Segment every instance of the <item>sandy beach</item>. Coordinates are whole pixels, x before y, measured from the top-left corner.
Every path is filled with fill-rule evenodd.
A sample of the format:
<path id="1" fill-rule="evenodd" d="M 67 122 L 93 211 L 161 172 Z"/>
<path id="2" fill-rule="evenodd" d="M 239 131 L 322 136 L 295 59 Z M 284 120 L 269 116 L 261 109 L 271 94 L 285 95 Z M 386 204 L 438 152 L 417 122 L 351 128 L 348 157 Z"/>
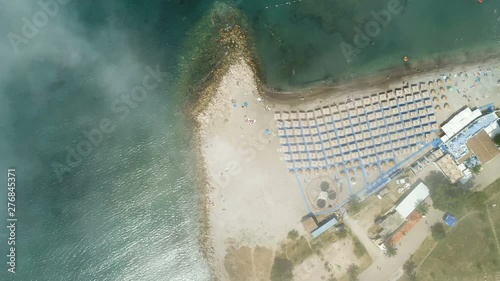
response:
<path id="1" fill-rule="evenodd" d="M 436 113 L 439 124 L 464 105 L 479 106 L 493 102 L 499 103 L 498 87 L 496 82 L 500 77 L 497 73 L 498 62 L 494 61 L 479 65 L 459 65 L 429 72 L 400 77 L 396 79 L 368 78 L 362 81 L 310 94 L 310 90 L 283 98 L 277 94 L 259 92 L 259 86 L 252 68 L 242 59 L 232 64 L 222 78 L 204 110 L 198 114 L 197 119 L 199 126 L 201 152 L 207 180 L 210 187 L 207 196 L 209 229 L 213 252 L 212 261 L 217 277 L 221 280 L 234 280 L 234 272 L 242 269 L 227 259 L 228 249 L 233 249 L 233 254 L 238 253 L 238 249 L 248 249 L 246 255 L 250 256 L 247 262 L 253 264 L 253 269 L 246 272 L 247 280 L 269 280 L 267 274 L 262 275 L 257 267 L 258 258 L 256 249 L 265 249 L 266 259 L 272 262 L 272 257 L 280 242 L 287 237 L 288 232 L 295 229 L 302 235 L 306 235 L 300 223 L 302 217 L 308 213 L 302 192 L 297 183 L 300 179 L 286 168 L 280 148 L 273 112 L 284 110 L 307 110 L 380 92 L 414 83 L 435 81 L 446 76 L 451 78 L 451 87 L 446 94 L 452 99 L 450 108 Z M 264 265 L 264 271 L 269 271 L 271 265 Z M 481 78 L 482 82 L 476 81 L 477 77 Z"/>

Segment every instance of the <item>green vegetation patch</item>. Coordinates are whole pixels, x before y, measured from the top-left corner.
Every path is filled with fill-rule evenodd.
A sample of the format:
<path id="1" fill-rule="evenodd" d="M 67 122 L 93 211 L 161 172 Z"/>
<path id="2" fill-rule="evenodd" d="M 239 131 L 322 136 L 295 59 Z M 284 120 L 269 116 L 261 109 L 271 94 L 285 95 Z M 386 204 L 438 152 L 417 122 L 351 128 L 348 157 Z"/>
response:
<path id="1" fill-rule="evenodd" d="M 417 272 L 420 280 L 477 280 L 486 273 L 492 274 L 500 271 L 500 259 L 495 244 L 493 233 L 488 221 L 481 219 L 479 212 L 475 212 L 456 225 L 454 229 L 448 233 L 445 239 L 440 240 L 433 252 L 428 257 L 421 266 Z"/>
<path id="2" fill-rule="evenodd" d="M 430 195 L 432 199 L 434 207 L 440 210 L 449 212 L 458 217 L 462 216 L 469 211 L 476 210 L 480 210 L 484 209 L 484 204 L 487 198 L 487 194 L 483 192 L 470 191 L 451 184 L 447 181 L 441 173 L 433 172 L 425 180 L 427 186 L 429 187 Z"/>
<path id="3" fill-rule="evenodd" d="M 292 281 L 293 279 L 293 263 L 289 260 L 283 257 L 277 256 L 274 260 L 273 265 L 271 269 L 271 278 L 270 276 L 271 281 Z"/>

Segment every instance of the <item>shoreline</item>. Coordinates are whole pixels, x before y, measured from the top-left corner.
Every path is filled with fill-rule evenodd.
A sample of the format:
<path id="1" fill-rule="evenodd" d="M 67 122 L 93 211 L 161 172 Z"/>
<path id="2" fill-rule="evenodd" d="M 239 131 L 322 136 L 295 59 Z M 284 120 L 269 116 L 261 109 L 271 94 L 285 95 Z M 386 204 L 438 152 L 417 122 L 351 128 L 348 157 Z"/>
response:
<path id="1" fill-rule="evenodd" d="M 500 56 L 477 59 L 460 63 L 445 63 L 438 67 L 432 67 L 432 63 L 405 66 L 383 70 L 369 75 L 335 83 L 326 86 L 316 85 L 290 91 L 277 91 L 261 83 L 258 73 L 258 66 L 249 50 L 247 34 L 236 25 L 230 30 L 236 30 L 235 34 L 229 34 L 229 42 L 237 46 L 228 46 L 228 51 L 222 60 L 218 62 L 215 68 L 200 81 L 196 83 L 195 101 L 187 106 L 189 115 L 194 124 L 193 138 L 198 161 L 196 168 L 201 175 L 199 179 L 201 212 L 200 218 L 201 230 L 200 240 L 203 254 L 210 267 L 213 280 L 223 280 L 228 279 L 221 253 L 221 241 L 215 241 L 221 238 L 214 235 L 214 223 L 213 219 L 215 206 L 214 193 L 218 192 L 216 187 L 211 183 L 213 176 L 209 170 L 210 165 L 207 160 L 207 139 L 210 130 L 215 128 L 214 122 L 202 122 L 203 118 L 224 119 L 226 108 L 230 108 L 230 102 L 221 90 L 224 79 L 229 76 L 233 66 L 243 63 L 251 69 L 253 82 L 255 83 L 257 91 L 256 95 L 264 99 L 272 106 L 273 110 L 276 105 L 282 108 L 300 106 L 304 108 L 313 105 L 318 106 L 317 99 L 322 99 L 328 104 L 347 96 L 367 92 L 373 93 L 384 90 L 395 85 L 402 85 L 404 81 L 421 79 L 425 81 L 425 77 L 447 74 L 459 70 L 476 68 L 480 65 L 485 66 L 496 64 L 500 61 Z M 240 245 L 238 240 L 235 245 Z M 261 246 L 257 242 L 255 246 Z"/>
<path id="2" fill-rule="evenodd" d="M 200 198 L 204 207 L 202 218 L 202 245 L 209 264 L 214 273 L 215 280 L 223 280 L 223 267 L 221 270 L 221 252 L 217 253 L 216 244 L 213 233 L 213 222 L 210 218 L 213 214 L 214 201 L 209 197 L 217 188 L 210 183 L 212 177 L 208 168 L 207 155 L 204 149 L 207 145 L 207 131 L 216 127 L 213 123 L 204 123 L 200 120 L 208 116 L 214 119 L 224 116 L 224 108 L 230 106 L 229 102 L 221 92 L 222 82 L 229 74 L 231 67 L 240 63 L 248 64 L 252 70 L 253 78 L 258 90 L 258 95 L 274 104 L 276 103 L 280 106 L 290 106 L 299 105 L 306 107 L 310 104 L 317 104 L 313 101 L 318 98 L 324 99 L 328 103 L 332 100 L 341 98 L 346 95 L 367 91 L 375 92 L 380 88 L 386 88 L 394 84 L 401 84 L 407 78 L 413 80 L 423 80 L 427 76 L 437 76 L 466 69 L 470 71 L 476 68 L 480 65 L 484 67 L 491 65 L 498 64 L 498 60 L 490 60 L 486 63 L 484 61 L 452 65 L 429 71 L 409 74 L 405 73 L 390 79 L 382 79 L 379 73 L 365 79 L 361 83 L 355 80 L 343 85 L 339 85 L 326 88 L 319 88 L 314 92 L 298 92 L 293 96 L 266 91 L 256 75 L 255 66 L 247 54 L 241 54 L 240 59 L 236 56 L 226 60 L 215 71 L 214 79 L 208 79 L 209 83 L 203 92 L 203 96 L 197 103 L 192 112 L 196 125 L 195 139 L 200 168 L 203 176 L 202 193 Z M 302 96 L 307 100 L 300 100 Z"/>
<path id="3" fill-rule="evenodd" d="M 306 98 L 311 97 L 316 98 L 320 98 L 326 95 L 331 95 L 341 92 L 363 88 L 369 89 L 375 86 L 380 87 L 386 87 L 393 84 L 407 80 L 406 78 L 411 78 L 428 75 L 432 73 L 449 73 L 456 69 L 467 68 L 481 64 L 489 65 L 500 62 L 500 54 L 490 56 L 480 59 L 474 59 L 459 63 L 453 63 L 449 62 L 441 64 L 436 67 L 433 62 L 428 62 L 417 64 L 400 66 L 378 71 L 369 75 L 354 78 L 326 85 L 317 84 L 287 91 L 276 90 L 269 86 L 261 83 L 261 88 L 265 96 L 277 102 L 289 102 L 299 98 Z"/>

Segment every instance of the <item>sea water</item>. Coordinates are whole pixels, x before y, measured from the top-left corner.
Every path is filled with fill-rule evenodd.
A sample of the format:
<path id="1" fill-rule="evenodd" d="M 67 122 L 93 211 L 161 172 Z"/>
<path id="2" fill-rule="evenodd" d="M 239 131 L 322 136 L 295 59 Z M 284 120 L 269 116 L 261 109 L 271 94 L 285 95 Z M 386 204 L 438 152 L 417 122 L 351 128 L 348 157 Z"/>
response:
<path id="1" fill-rule="evenodd" d="M 39 11 L 46 11 L 35 2 L 1 0 L 0 5 L 0 96 L 0 161 L 1 165 L 0 228 L 0 280 L 210 280 L 210 271 L 201 251 L 199 191 L 197 187 L 196 160 L 192 139 L 191 123 L 182 110 L 194 95 L 177 89 L 179 54 L 189 54 L 185 41 L 186 34 L 213 6 L 214 1 L 161 0 L 149 1 L 68 1 L 49 11 L 45 22 Z M 438 59 L 446 53 L 493 50 L 499 40 L 499 1 L 419 1 L 401 0 L 402 9 L 355 56 L 348 59 L 340 48 L 341 42 L 354 45 L 355 27 L 363 28 L 372 20 L 373 14 L 388 9 L 388 0 L 304 0 L 300 1 L 264 0 L 223 1 L 241 10 L 249 25 L 250 45 L 255 46 L 261 79 L 273 88 L 297 88 L 321 81 L 334 82 L 400 65 L 405 54 L 412 62 L 429 58 Z M 7 168 L 16 168 L 16 215 L 15 275 L 8 272 L 7 185 Z M 36 31 L 24 25 L 35 20 L 38 24 Z"/>
<path id="2" fill-rule="evenodd" d="M 23 36 L 23 17 L 32 22 L 34 15 L 42 10 L 37 1 L 1 1 L 0 14 L 1 48 L 0 87 L 0 113 L 1 135 L 0 144 L 2 175 L 0 211 L 0 280 L 59 280 L 63 281 L 80 280 L 210 280 L 210 271 L 201 251 L 199 193 L 191 131 L 185 129 L 192 124 L 182 113 L 187 98 L 175 89 L 177 58 L 185 32 L 209 8 L 203 1 L 87 1 L 71 1 L 52 9 L 46 24 L 27 33 L 31 38 Z M 7 170 L 10 166 L 16 170 L 16 215 L 15 274 L 8 273 L 7 216 Z M 23 37 L 24 41 L 11 43 L 7 36 L 11 32 Z"/>

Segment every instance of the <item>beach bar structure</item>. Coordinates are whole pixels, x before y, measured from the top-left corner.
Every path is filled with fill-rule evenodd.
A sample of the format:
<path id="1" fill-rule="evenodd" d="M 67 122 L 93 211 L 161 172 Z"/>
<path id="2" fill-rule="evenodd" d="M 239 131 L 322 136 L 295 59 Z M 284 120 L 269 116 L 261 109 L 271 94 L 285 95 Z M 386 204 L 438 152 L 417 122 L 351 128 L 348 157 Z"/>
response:
<path id="1" fill-rule="evenodd" d="M 332 227 L 336 224 L 337 224 L 337 219 L 335 218 L 333 218 L 331 219 L 317 228 L 311 232 L 311 236 L 314 238 L 316 238 L 320 236 L 323 233 Z"/>

